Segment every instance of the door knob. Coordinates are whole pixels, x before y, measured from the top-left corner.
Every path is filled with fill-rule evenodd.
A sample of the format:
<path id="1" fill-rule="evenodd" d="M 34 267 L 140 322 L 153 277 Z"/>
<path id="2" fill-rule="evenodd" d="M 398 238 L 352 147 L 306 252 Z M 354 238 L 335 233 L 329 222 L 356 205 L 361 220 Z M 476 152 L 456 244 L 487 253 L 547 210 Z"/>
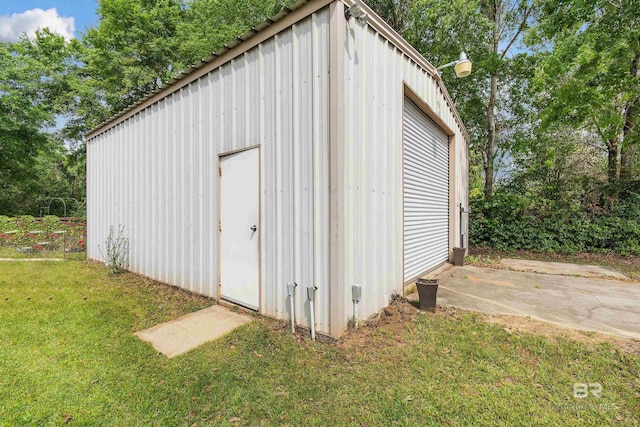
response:
<path id="1" fill-rule="evenodd" d="M 257 231 L 257 226 L 255 225 L 251 226 L 250 228 L 253 232 Z"/>

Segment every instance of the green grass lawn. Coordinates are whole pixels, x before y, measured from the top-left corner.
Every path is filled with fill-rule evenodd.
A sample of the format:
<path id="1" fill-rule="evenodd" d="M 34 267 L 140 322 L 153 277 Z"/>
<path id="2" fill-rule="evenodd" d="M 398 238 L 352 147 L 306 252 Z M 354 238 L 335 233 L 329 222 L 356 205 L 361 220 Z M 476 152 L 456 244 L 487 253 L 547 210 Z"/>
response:
<path id="1" fill-rule="evenodd" d="M 637 424 L 640 411 L 640 359 L 608 344 L 588 344 L 527 334 L 510 334 L 497 325 L 484 322 L 480 315 L 445 312 L 421 315 L 413 322 L 360 330 L 333 346 L 293 338 L 282 324 L 260 318 L 217 341 L 169 361 L 131 333 L 209 305 L 210 301 L 132 275 L 108 276 L 104 267 L 83 262 L 0 263 L 0 425 L 211 425 L 444 425 L 586 425 Z M 601 398 L 574 399 L 573 383 L 601 383 Z"/>

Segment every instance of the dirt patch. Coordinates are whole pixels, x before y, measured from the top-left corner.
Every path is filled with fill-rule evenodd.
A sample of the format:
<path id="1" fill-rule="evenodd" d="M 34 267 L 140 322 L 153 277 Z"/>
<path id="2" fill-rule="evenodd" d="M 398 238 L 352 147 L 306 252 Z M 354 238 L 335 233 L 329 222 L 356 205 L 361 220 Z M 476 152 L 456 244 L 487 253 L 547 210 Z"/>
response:
<path id="1" fill-rule="evenodd" d="M 345 349 L 350 348 L 356 348 L 371 347 L 371 341 L 369 336 L 372 332 L 378 329 L 382 329 L 386 332 L 394 334 L 397 338 L 400 345 L 404 345 L 401 341 L 401 334 L 395 333 L 405 329 L 408 325 L 416 319 L 420 312 L 411 302 L 404 298 L 398 298 L 388 306 L 360 324 L 359 329 L 351 328 L 346 333 L 338 342 L 338 346 Z"/>
<path id="2" fill-rule="evenodd" d="M 377 321 L 378 325 L 394 325 L 403 323 L 413 321 L 418 314 L 418 310 L 410 303 L 404 299 L 395 302 L 382 310 L 379 314 Z"/>

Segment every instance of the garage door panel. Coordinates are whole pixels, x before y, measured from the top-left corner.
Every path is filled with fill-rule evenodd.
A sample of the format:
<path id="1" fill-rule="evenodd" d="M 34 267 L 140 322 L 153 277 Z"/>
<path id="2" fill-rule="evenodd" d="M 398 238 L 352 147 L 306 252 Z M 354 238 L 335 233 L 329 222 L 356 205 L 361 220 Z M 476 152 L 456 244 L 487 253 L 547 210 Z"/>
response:
<path id="1" fill-rule="evenodd" d="M 437 210 L 442 213 L 442 209 L 448 209 L 448 203 L 444 203 L 441 201 L 436 202 L 432 202 L 433 198 L 438 194 L 435 192 L 429 194 L 421 195 L 410 202 L 405 204 L 405 209 L 410 208 L 412 212 L 418 213 L 424 211 Z M 405 197 L 412 197 L 412 195 L 405 193 Z M 405 215 L 405 217 L 411 217 L 412 213 Z M 445 212 L 443 215 L 448 216 Z"/>
<path id="2" fill-rule="evenodd" d="M 448 169 L 448 165 L 437 165 L 437 163 L 425 161 L 426 162 L 419 161 L 415 161 L 418 163 L 430 164 L 432 166 L 428 167 L 419 165 L 413 169 L 407 172 L 407 175 L 411 177 L 418 178 L 422 177 L 425 174 L 432 173 L 434 169 Z M 443 185 L 444 183 L 435 182 L 430 185 L 430 187 L 437 187 Z M 417 185 L 420 183 L 410 182 L 409 185 Z M 412 159 L 408 159 L 408 161 L 412 161 Z M 424 187 L 424 184 L 421 185 Z"/>
<path id="3" fill-rule="evenodd" d="M 448 162 L 444 162 L 439 157 L 443 155 L 447 155 L 447 153 L 437 153 L 440 155 L 438 157 L 426 156 L 427 155 L 409 154 L 408 152 L 407 159 L 416 162 L 414 166 L 416 167 L 415 172 L 420 171 L 429 171 L 433 167 L 448 168 Z"/>
<path id="4" fill-rule="evenodd" d="M 414 186 L 407 186 L 405 189 L 405 193 L 410 196 L 414 197 L 417 199 L 426 199 L 433 200 L 435 204 L 442 201 L 435 199 L 435 201 L 433 196 L 440 195 L 443 191 L 447 191 L 447 186 L 435 186 L 428 188 L 422 188 Z"/>
<path id="5" fill-rule="evenodd" d="M 437 254 L 433 254 L 429 252 L 419 253 L 420 259 L 418 260 L 417 258 L 415 262 L 406 265 L 406 268 L 410 270 L 419 270 L 425 262 L 429 264 L 438 265 L 442 264 L 442 262 Z M 419 276 L 422 273 L 418 273 Z"/>
<path id="6" fill-rule="evenodd" d="M 425 238 L 430 238 L 430 244 L 437 241 L 444 242 L 449 241 L 443 237 L 433 237 L 434 232 L 440 231 L 447 232 L 446 228 L 440 227 L 441 228 L 429 229 L 430 230 L 422 229 L 417 229 L 409 230 L 405 244 L 408 247 L 412 247 L 419 244 L 423 243 Z M 429 246 L 425 246 L 425 250 L 429 249 Z"/>
<path id="7" fill-rule="evenodd" d="M 446 134 L 409 100 L 405 98 L 404 111 L 403 156 L 404 182 L 404 281 L 408 281 L 446 261 L 449 255 L 449 142 Z"/>
<path id="8" fill-rule="evenodd" d="M 436 227 L 426 226 L 421 224 L 416 221 L 414 225 L 409 224 L 405 229 L 407 232 L 407 239 L 410 240 L 416 237 L 416 235 L 420 235 L 435 231 L 447 231 L 447 227 Z"/>

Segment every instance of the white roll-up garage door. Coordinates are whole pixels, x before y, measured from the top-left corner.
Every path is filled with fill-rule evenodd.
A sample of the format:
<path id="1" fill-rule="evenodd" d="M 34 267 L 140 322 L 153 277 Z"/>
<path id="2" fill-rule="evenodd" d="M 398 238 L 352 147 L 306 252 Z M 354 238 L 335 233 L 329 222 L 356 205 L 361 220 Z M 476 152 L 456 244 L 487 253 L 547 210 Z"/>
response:
<path id="1" fill-rule="evenodd" d="M 408 282 L 449 259 L 449 145 L 448 136 L 413 103 L 405 97 L 403 128 L 404 202 L 404 281 Z"/>

